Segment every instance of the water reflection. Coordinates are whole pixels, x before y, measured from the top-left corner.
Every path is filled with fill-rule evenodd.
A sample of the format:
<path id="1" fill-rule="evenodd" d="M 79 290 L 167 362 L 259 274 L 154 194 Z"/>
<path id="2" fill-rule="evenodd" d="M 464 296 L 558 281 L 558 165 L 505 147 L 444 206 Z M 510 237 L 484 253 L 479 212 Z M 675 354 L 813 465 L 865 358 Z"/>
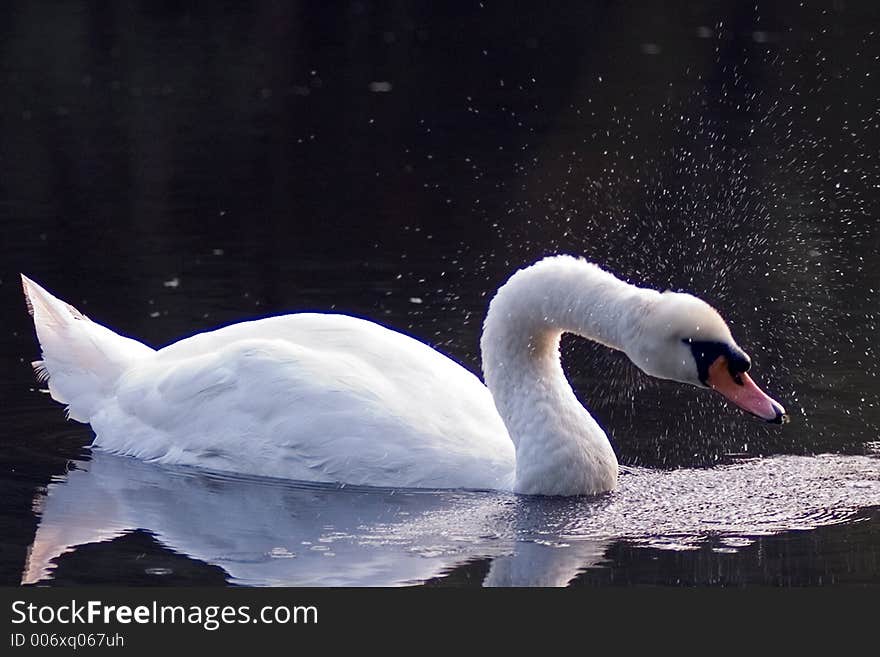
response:
<path id="1" fill-rule="evenodd" d="M 148 530 L 166 548 L 223 569 L 231 582 L 254 585 L 376 586 L 421 583 L 477 558 L 491 560 L 484 586 L 563 586 L 585 569 L 601 566 L 608 544 L 620 537 L 645 546 L 682 550 L 710 542 L 732 552 L 749 545 L 757 536 L 848 521 L 863 507 L 880 505 L 880 460 L 870 456 L 775 457 L 709 470 L 627 470 L 617 492 L 594 499 L 543 499 L 488 492 L 357 489 L 220 475 L 148 463 L 95 451 L 90 461 L 81 461 L 34 500 L 41 519 L 21 579 L 26 584 L 51 582 L 58 557 L 84 546 L 108 541 L 134 530 Z"/>

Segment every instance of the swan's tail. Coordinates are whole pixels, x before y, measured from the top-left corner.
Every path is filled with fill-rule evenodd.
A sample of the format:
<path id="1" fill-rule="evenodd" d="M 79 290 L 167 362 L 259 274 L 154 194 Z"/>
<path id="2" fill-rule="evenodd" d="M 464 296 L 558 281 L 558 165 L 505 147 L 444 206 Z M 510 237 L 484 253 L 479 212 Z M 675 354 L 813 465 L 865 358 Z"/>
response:
<path id="1" fill-rule="evenodd" d="M 119 335 L 90 320 L 76 309 L 53 296 L 39 285 L 22 275 L 22 282 L 28 309 L 33 318 L 43 359 L 32 363 L 39 378 L 47 382 L 52 399 L 68 405 L 69 416 L 78 421 L 87 422 L 117 381 L 118 377 L 136 361 L 156 352 L 141 343 Z"/>

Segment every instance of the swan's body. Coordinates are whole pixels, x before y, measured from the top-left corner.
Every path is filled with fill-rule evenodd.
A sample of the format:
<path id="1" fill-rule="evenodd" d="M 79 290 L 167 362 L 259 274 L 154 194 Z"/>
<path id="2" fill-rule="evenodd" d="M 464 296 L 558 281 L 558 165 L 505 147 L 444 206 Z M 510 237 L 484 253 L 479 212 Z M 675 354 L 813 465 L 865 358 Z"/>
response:
<path id="1" fill-rule="evenodd" d="M 456 486 L 475 488 L 511 488 L 515 453 L 487 388 L 472 374 L 425 344 L 370 322 L 343 315 L 295 314 L 237 324 L 177 342 L 134 365 L 120 377 L 114 396 L 89 416 L 102 448 L 147 459 L 300 480 L 333 481 L 376 486 L 446 487 L 453 472 Z"/>
<path id="2" fill-rule="evenodd" d="M 627 353 L 646 373 L 706 386 L 692 333 L 734 359 L 738 349 L 721 317 L 697 298 L 634 287 L 583 260 L 556 256 L 516 273 L 492 301 L 481 342 L 486 388 L 475 375 L 419 341 L 362 319 L 330 314 L 294 314 L 241 323 L 188 338 L 157 351 L 96 324 L 25 277 L 23 281 L 44 355 L 36 369 L 47 377 L 53 398 L 68 405 L 70 418 L 90 423 L 96 434 L 95 444 L 109 451 L 155 461 L 284 478 L 375 486 L 497 489 L 536 494 L 591 494 L 614 489 L 619 465 L 604 432 L 574 396 L 561 367 L 558 347 L 561 334 L 569 330 Z M 755 396 L 746 374 L 747 383 L 730 398 L 766 419 L 780 419 L 782 408 Z"/>

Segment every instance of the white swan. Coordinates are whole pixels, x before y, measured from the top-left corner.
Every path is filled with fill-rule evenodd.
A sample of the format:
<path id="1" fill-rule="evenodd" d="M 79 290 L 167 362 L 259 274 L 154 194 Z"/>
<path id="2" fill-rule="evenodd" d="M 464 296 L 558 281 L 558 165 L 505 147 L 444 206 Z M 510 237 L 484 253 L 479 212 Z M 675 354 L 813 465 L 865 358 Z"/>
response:
<path id="1" fill-rule="evenodd" d="M 22 275 L 23 284 L 44 359 L 33 364 L 56 400 L 67 405 L 70 418 L 92 424 L 96 447 L 154 461 L 283 478 L 373 486 L 496 489 L 543 495 L 597 494 L 615 488 L 619 464 L 603 430 L 577 400 L 560 366 L 559 343 L 562 332 L 572 332 L 623 352 L 649 375 L 715 389 L 739 406 L 767 421 L 782 422 L 786 412 L 748 377 L 749 357 L 737 346 L 722 318 L 706 303 L 688 294 L 654 291 L 627 284 L 593 264 L 568 256 L 549 257 L 514 274 L 491 301 L 481 341 L 485 386 L 474 375 L 422 342 L 367 321 L 343 315 L 302 313 L 245 322 L 190 337 L 157 351 L 93 322 Z"/>

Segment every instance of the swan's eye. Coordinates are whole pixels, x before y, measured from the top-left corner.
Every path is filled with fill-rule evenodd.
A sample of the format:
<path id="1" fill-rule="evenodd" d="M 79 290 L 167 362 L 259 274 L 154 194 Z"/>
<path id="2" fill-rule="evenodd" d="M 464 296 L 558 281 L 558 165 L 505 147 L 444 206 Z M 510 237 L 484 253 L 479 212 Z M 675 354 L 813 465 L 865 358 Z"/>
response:
<path id="1" fill-rule="evenodd" d="M 730 349 L 728 356 L 729 363 L 728 367 L 731 374 L 735 380 L 740 379 L 740 374 L 749 370 L 751 364 L 750 359 L 746 354 L 736 349 Z"/>
<path id="2" fill-rule="evenodd" d="M 684 338 L 682 341 L 689 346 L 696 362 L 699 378 L 703 384 L 707 384 L 710 366 L 721 356 L 725 356 L 728 362 L 728 369 L 732 377 L 737 383 L 742 384 L 741 374 L 749 369 L 751 364 L 748 356 L 737 347 L 723 342 L 696 340 L 692 338 Z"/>
<path id="3" fill-rule="evenodd" d="M 682 341 L 689 346 L 697 366 L 698 375 L 700 382 L 707 386 L 710 366 L 721 356 L 727 356 L 730 351 L 729 347 L 725 344 L 720 342 L 696 340 L 692 338 L 686 338 Z"/>

